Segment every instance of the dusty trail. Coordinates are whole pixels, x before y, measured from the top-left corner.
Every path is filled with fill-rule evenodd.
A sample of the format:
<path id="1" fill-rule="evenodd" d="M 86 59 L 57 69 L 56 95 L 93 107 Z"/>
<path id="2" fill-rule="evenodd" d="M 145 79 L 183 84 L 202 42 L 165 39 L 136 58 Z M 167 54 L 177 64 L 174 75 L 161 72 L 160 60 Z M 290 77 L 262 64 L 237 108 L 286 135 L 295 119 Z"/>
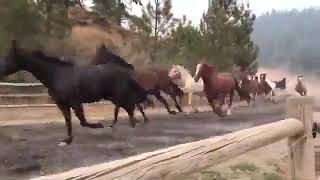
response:
<path id="1" fill-rule="evenodd" d="M 172 116 L 165 114 L 156 114 L 150 115 L 151 122 L 146 126 L 139 125 L 136 129 L 129 128 L 127 118 L 122 117 L 117 127 L 112 133 L 110 129 L 104 129 L 94 130 L 81 127 L 76 120 L 74 124 L 74 132 L 75 138 L 72 145 L 65 147 L 57 147 L 58 139 L 65 136 L 65 125 L 61 122 L 53 122 L 38 124 L 33 124 L 15 125 L 0 127 L 0 179 L 26 179 L 43 175 L 47 175 L 64 171 L 79 167 L 118 159 L 182 143 L 190 142 L 255 126 L 276 121 L 284 118 L 284 98 L 277 105 L 266 103 L 261 100 L 257 102 L 254 107 L 239 107 L 235 108 L 232 115 L 226 118 L 218 118 L 211 112 L 206 112 L 186 115 L 185 113 Z"/>

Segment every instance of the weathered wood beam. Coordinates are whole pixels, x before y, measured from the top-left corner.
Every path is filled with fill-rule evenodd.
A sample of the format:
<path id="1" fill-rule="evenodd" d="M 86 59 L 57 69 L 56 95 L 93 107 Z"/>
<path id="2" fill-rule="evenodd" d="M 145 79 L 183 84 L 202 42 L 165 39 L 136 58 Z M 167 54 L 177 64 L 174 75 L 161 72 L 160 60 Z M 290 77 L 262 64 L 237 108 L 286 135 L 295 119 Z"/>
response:
<path id="1" fill-rule="evenodd" d="M 312 97 L 303 97 L 299 96 L 297 97 L 290 97 L 287 101 L 287 118 L 296 118 L 300 120 L 304 125 L 304 129 L 303 134 L 295 136 L 288 138 L 289 162 L 290 178 L 293 180 L 312 180 L 316 179 L 315 174 L 315 157 L 314 144 L 312 135 L 313 113 L 313 103 L 314 101 Z"/>

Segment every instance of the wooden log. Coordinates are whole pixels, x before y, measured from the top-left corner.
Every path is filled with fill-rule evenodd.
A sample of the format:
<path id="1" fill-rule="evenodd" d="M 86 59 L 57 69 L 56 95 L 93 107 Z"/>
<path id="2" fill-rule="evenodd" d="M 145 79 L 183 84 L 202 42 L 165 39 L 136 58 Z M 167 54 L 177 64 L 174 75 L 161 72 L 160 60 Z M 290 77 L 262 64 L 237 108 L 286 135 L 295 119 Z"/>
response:
<path id="1" fill-rule="evenodd" d="M 289 167 L 290 175 L 292 180 L 312 180 L 316 179 L 315 174 L 315 156 L 313 139 L 312 134 L 313 112 L 312 108 L 313 108 L 313 97 L 302 97 L 292 97 L 287 100 L 287 118 L 295 118 L 300 119 L 304 126 L 304 130 L 302 134 L 288 138 L 289 162 Z"/>
<path id="2" fill-rule="evenodd" d="M 124 159 L 87 167 L 76 169 L 60 174 L 44 177 L 35 178 L 38 180 L 69 179 L 77 180 L 82 179 L 97 179 L 102 180 L 106 179 L 110 180 L 112 179 L 129 180 L 142 179 L 151 180 L 156 179 L 175 180 L 184 179 L 189 175 L 200 171 L 252 150 L 265 146 L 291 136 L 294 136 L 303 132 L 303 124 L 300 120 L 294 119 L 287 119 L 273 123 L 240 131 L 222 136 L 211 138 L 204 140 L 175 146 L 165 149 L 142 154 Z"/>

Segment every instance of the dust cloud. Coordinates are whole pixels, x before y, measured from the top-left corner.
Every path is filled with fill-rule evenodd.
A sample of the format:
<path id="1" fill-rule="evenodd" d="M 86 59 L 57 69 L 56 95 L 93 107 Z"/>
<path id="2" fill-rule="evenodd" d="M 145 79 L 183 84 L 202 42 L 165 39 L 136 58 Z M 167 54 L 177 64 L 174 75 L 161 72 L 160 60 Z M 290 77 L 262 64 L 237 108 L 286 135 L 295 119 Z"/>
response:
<path id="1" fill-rule="evenodd" d="M 288 94 L 297 95 L 299 94 L 295 92 L 295 87 L 297 83 L 297 76 L 302 75 L 304 76 L 303 81 L 307 89 L 307 92 L 308 96 L 313 96 L 318 99 L 320 99 L 320 82 L 319 78 L 315 75 L 296 74 L 291 72 L 285 68 L 274 68 L 260 67 L 257 74 L 259 75 L 262 73 L 267 73 L 267 77 L 271 80 L 274 81 L 278 81 L 282 79 L 283 78 L 287 78 L 287 90 L 286 90 Z"/>

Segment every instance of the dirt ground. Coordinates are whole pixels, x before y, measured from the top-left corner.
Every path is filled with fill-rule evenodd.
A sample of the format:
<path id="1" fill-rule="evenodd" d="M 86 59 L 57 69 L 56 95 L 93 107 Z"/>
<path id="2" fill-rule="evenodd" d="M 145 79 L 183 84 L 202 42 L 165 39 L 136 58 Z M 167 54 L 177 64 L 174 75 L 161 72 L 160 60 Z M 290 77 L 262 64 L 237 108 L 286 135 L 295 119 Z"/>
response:
<path id="1" fill-rule="evenodd" d="M 251 107 L 240 106 L 234 109 L 231 116 L 224 118 L 219 118 L 211 112 L 191 113 L 193 114 L 182 113 L 175 115 L 169 115 L 166 113 L 148 113 L 151 121 L 148 125 L 144 126 L 140 123 L 136 129 L 129 128 L 127 117 L 121 117 L 118 124 L 114 130 L 106 128 L 97 130 L 82 128 L 75 119 L 73 126 L 75 138 L 72 145 L 64 147 L 57 146 L 58 141 L 65 136 L 66 130 L 63 121 L 49 121 L 36 124 L 22 123 L 18 125 L 7 125 L 0 127 L 0 179 L 25 179 L 62 172 L 75 168 L 118 159 L 178 144 L 194 141 L 251 127 L 284 119 L 285 113 L 284 98 L 276 104 L 268 103 L 259 100 Z M 111 121 L 102 121 L 107 125 Z"/>

